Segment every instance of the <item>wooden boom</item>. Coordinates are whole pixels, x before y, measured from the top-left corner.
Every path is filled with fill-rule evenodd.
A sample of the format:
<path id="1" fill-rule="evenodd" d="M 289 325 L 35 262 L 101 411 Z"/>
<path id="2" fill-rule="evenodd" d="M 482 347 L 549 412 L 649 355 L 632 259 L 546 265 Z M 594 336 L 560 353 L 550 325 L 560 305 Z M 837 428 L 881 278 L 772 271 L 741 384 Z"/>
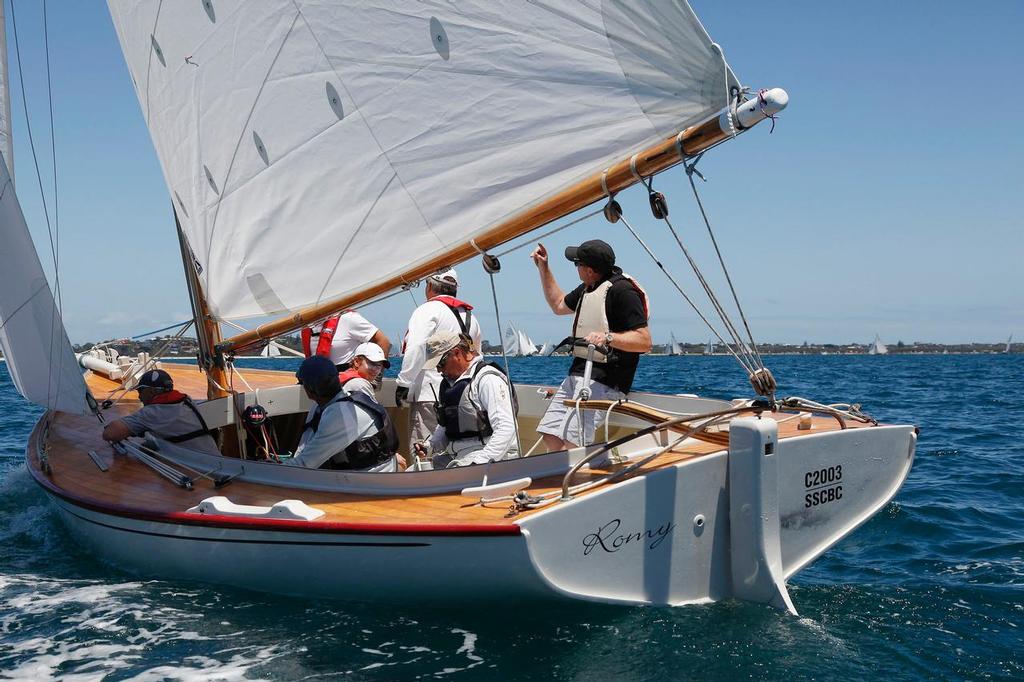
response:
<path id="1" fill-rule="evenodd" d="M 336 313 L 471 258 L 476 255 L 543 226 L 637 183 L 639 175 L 645 178 L 668 169 L 689 157 L 694 156 L 772 116 L 788 104 L 788 96 L 783 89 L 775 88 L 727 109 L 707 121 L 690 127 L 679 134 L 614 164 L 604 173 L 595 174 L 500 223 L 472 240 L 453 246 L 449 251 L 386 280 L 363 289 L 302 310 L 227 339 L 217 345 L 217 351 L 230 353 L 262 341 L 294 331 Z"/>

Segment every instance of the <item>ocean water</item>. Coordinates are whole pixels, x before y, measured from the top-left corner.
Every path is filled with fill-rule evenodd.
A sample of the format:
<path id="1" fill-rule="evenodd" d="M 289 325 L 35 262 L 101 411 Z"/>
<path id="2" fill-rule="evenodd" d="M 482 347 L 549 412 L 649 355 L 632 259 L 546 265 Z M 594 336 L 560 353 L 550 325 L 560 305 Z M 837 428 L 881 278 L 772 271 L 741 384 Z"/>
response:
<path id="1" fill-rule="evenodd" d="M 665 679 L 1024 679 L 1024 440 L 1016 431 L 1024 422 L 1024 402 L 1019 397 L 1024 355 L 951 355 L 943 356 L 776 356 L 767 361 L 779 379 L 781 395 L 799 395 L 827 402 L 859 402 L 879 420 L 918 424 L 921 432 L 914 469 L 893 503 L 791 581 L 790 590 L 801 617 L 791 617 L 761 606 L 732 602 L 671 609 L 609 607 L 583 604 L 548 606 L 512 603 L 503 609 L 460 604 L 443 611 L 280 598 L 220 587 L 135 576 L 104 564 L 78 547 L 23 466 L 24 441 L 41 410 L 22 401 L 0 366 L 0 678 L 85 680 L 416 679 L 660 680 Z M 750 394 L 737 367 L 729 357 L 651 357 L 643 359 L 636 388 L 728 398 Z M 514 359 L 513 374 L 518 381 L 545 383 L 565 373 L 565 358 Z M 250 366 L 293 367 L 293 361 L 250 360 Z"/>

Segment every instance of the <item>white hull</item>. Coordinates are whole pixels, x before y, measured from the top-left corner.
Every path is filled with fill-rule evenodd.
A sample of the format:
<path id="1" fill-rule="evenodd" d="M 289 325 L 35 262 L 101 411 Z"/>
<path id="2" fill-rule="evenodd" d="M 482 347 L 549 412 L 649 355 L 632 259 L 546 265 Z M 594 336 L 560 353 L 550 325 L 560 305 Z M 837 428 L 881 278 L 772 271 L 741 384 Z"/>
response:
<path id="1" fill-rule="evenodd" d="M 525 516 L 517 525 L 471 531 L 419 532 L 400 526 L 382 532 L 349 524 L 322 525 L 243 518 L 175 513 L 172 518 L 146 518 L 125 510 L 99 510 L 77 504 L 43 481 L 73 534 L 98 555 L 135 573 L 231 585 L 254 590 L 327 599 L 389 601 L 512 600 L 526 598 L 568 598 L 626 604 L 682 605 L 736 597 L 787 607 L 784 581 L 881 509 L 896 493 L 910 469 L 916 438 L 912 427 L 900 426 L 853 429 L 774 441 L 774 421 L 749 419 L 747 425 L 764 439 L 745 449 L 739 435 L 733 448 L 650 472 Z M 302 490 L 281 491 L 301 499 Z"/>

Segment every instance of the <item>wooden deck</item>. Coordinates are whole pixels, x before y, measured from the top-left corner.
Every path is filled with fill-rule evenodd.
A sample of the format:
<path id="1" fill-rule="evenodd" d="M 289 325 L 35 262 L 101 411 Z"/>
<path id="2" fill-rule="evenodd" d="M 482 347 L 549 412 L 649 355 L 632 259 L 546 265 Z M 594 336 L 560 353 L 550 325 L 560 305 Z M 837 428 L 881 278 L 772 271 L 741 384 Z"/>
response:
<path id="1" fill-rule="evenodd" d="M 210 481 L 197 477 L 193 491 L 181 489 L 128 456 L 117 455 L 101 437 L 102 425 L 96 418 L 59 414 L 51 426 L 46 443 L 51 472 L 47 474 L 41 470 L 36 448 L 42 429 L 38 424 L 30 440 L 27 460 L 31 473 L 45 488 L 77 504 L 123 515 L 153 517 L 179 517 L 185 510 L 212 496 L 225 495 L 238 504 L 269 506 L 283 499 L 297 498 L 327 513 L 313 524 L 342 525 L 363 532 L 397 532 L 414 526 L 420 532 L 498 532 L 502 526 L 509 527 L 532 511 L 510 516 L 506 505 L 483 507 L 456 493 L 403 497 L 366 496 L 282 488 L 235 480 L 223 489 L 215 489 Z M 638 476 L 684 460 L 723 450 L 721 433 L 715 437 L 660 456 L 630 476 Z M 177 388 L 198 398 L 205 395 L 205 378 L 192 365 L 162 364 L 172 374 Z M 246 369 L 245 378 L 254 389 L 294 384 L 292 373 Z M 99 402 L 117 388 L 117 383 L 91 375 L 86 380 Z M 105 412 L 108 420 L 139 408 L 133 391 Z M 535 481 L 529 492 L 536 494 L 561 488 L 562 476 Z M 840 429 L 836 419 L 815 417 L 814 433 Z M 779 423 L 779 439 L 797 435 L 797 420 L 792 419 Z M 108 472 L 101 471 L 87 453 L 92 449 L 108 466 Z M 607 472 L 586 470 L 578 475 L 578 482 Z"/>

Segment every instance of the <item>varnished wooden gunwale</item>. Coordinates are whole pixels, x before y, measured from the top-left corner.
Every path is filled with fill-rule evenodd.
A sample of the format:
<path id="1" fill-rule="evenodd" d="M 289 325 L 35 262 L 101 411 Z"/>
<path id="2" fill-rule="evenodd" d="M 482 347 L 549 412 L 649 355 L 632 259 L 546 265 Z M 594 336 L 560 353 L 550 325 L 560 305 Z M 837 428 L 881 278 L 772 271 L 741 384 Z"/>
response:
<path id="1" fill-rule="evenodd" d="M 101 438 L 102 426 L 95 417 L 57 414 L 51 425 L 46 441 L 51 473 L 42 472 L 36 450 L 42 436 L 42 419 L 29 442 L 27 461 L 31 473 L 45 489 L 75 505 L 119 516 L 205 526 L 315 532 L 396 535 L 490 535 L 518 533 L 517 521 L 537 511 L 529 510 L 510 516 L 506 505 L 484 507 L 457 493 L 386 497 L 292 489 L 237 481 L 218 491 L 207 479 L 197 479 L 191 492 L 178 487 L 128 456 L 116 455 Z M 299 498 L 312 507 L 323 510 L 326 515 L 313 522 L 211 516 L 184 513 L 205 498 L 222 494 L 238 504 L 269 506 L 283 499 Z M 690 442 L 683 448 L 665 453 L 629 476 L 639 476 L 689 459 L 723 450 L 722 442 Z M 180 391 L 205 392 L 205 377 L 193 366 L 164 363 Z M 255 388 L 294 384 L 292 373 L 247 369 L 245 379 Z M 533 495 L 560 489 L 563 476 L 554 476 L 535 481 L 530 490 Z M 117 384 L 93 375 L 87 381 L 99 399 Z M 123 399 L 106 412 L 112 417 L 138 408 L 134 399 Z M 779 439 L 798 435 L 795 419 L 779 423 Z M 814 433 L 839 429 L 834 419 L 814 418 Z M 604 475 L 608 471 L 584 470 L 577 475 L 577 482 Z M 108 471 L 102 472 L 87 454 L 93 449 L 108 465 Z"/>

